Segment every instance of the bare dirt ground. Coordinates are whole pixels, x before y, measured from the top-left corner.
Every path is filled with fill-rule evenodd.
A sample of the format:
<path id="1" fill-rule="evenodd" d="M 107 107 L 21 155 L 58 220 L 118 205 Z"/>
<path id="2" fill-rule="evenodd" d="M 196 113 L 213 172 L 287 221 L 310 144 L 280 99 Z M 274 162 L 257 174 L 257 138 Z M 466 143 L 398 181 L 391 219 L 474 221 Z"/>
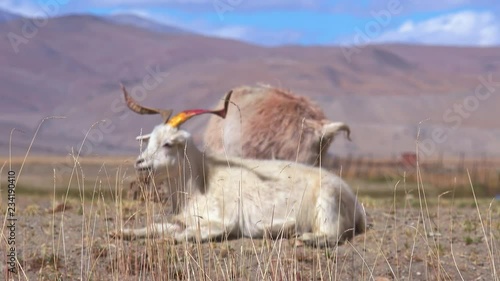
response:
<path id="1" fill-rule="evenodd" d="M 20 185 L 16 198 L 16 230 L 17 274 L 8 276 L 7 254 L 9 249 L 6 238 L 9 232 L 4 215 L 2 220 L 0 250 L 0 280 L 27 280 L 398 280 L 500 280 L 500 201 L 491 198 L 473 199 L 472 192 L 468 198 L 453 199 L 452 193 L 437 195 L 427 190 L 426 197 L 419 188 L 405 189 L 406 196 L 378 198 L 361 194 L 360 199 L 369 214 L 371 228 L 365 233 L 338 247 L 317 249 L 304 246 L 291 239 L 242 239 L 205 243 L 187 243 L 174 244 L 168 239 L 145 239 L 130 241 L 110 238 L 108 233 L 122 226 L 141 227 L 153 221 L 159 221 L 171 211 L 168 203 L 157 203 L 122 199 L 115 190 L 129 188 L 126 182 L 111 173 L 106 177 L 91 179 L 89 171 L 85 177 L 78 173 L 74 175 L 75 186 L 70 185 L 71 192 L 48 188 L 46 192 Z M 0 211 L 6 215 L 6 180 L 2 177 Z"/>

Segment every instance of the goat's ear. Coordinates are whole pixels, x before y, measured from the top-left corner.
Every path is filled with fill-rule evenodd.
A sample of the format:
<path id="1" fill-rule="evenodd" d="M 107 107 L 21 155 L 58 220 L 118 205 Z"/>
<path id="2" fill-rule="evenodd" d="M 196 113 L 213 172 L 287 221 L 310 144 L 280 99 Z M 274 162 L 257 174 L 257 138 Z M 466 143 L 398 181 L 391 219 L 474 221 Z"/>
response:
<path id="1" fill-rule="evenodd" d="M 325 124 L 324 123 L 322 130 L 323 137 L 329 138 L 333 138 L 336 135 L 341 131 L 345 131 L 346 133 L 346 138 L 351 141 L 350 136 L 350 129 L 348 125 L 342 122 L 333 122 Z"/>
<path id="2" fill-rule="evenodd" d="M 148 134 L 144 135 L 141 135 L 136 137 L 136 140 L 146 142 L 150 139 L 151 135 L 152 134 Z"/>
<path id="3" fill-rule="evenodd" d="M 191 135 L 187 132 L 182 130 L 178 130 L 172 138 L 172 142 L 174 143 L 181 144 L 185 143 L 190 137 Z"/>

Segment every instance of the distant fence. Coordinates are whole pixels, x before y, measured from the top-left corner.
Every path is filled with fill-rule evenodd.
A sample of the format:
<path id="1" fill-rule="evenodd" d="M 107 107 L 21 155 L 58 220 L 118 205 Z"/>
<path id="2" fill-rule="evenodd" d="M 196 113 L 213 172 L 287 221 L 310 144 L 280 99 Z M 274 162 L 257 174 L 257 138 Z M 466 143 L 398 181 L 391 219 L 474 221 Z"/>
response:
<path id="1" fill-rule="evenodd" d="M 413 153 L 404 153 L 391 159 L 378 159 L 371 156 L 349 156 L 342 158 L 337 157 L 329 158 L 328 162 L 324 162 L 322 166 L 330 170 L 332 169 L 346 178 L 351 178 L 364 179 L 374 181 L 389 181 L 397 179 L 404 179 L 410 182 L 417 182 L 417 166 L 421 176 L 422 182 L 430 184 L 439 188 L 466 188 L 470 189 L 470 184 L 467 172 L 468 171 L 470 175 L 471 181 L 478 195 L 487 196 L 494 196 L 500 194 L 500 159 L 489 159 L 485 157 L 478 159 L 467 159 L 463 153 L 454 158 L 444 159 L 442 156 L 437 159 L 429 160 L 417 160 L 417 156 Z"/>

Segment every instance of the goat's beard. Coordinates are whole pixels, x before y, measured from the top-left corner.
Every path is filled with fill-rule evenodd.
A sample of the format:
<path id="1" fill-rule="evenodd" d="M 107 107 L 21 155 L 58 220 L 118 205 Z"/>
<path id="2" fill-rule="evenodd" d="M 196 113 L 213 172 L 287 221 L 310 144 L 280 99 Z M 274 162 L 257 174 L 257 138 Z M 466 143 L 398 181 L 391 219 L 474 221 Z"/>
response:
<path id="1" fill-rule="evenodd" d="M 136 170 L 137 176 L 137 180 L 142 182 L 153 183 L 153 182 L 158 184 L 159 183 L 163 182 L 169 179 L 169 178 L 176 177 L 178 173 L 171 171 L 164 167 L 156 167 L 158 168 L 153 168 L 146 170 Z"/>
<path id="2" fill-rule="evenodd" d="M 137 180 L 138 182 L 143 183 L 149 183 L 152 178 L 152 174 L 151 171 L 147 170 L 136 170 Z"/>

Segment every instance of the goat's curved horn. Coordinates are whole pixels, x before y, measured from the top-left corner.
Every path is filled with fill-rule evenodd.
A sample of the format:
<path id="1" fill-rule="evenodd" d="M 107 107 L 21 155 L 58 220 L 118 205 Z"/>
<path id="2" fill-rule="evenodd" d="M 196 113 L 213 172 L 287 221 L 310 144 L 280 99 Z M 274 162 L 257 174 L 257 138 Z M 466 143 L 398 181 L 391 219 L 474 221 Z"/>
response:
<path id="1" fill-rule="evenodd" d="M 135 112 L 139 114 L 160 114 L 164 120 L 164 122 L 167 122 L 172 114 L 172 110 L 167 110 L 151 108 L 143 106 L 138 103 L 129 95 L 127 90 L 126 89 L 122 84 L 121 88 L 123 92 L 126 104 L 127 104 L 128 108 Z"/>
<path id="2" fill-rule="evenodd" d="M 346 138 L 350 141 L 352 141 L 350 137 L 351 132 L 349 126 L 344 124 L 344 125 L 340 127 L 340 130 L 342 130 L 346 132 Z"/>
<path id="3" fill-rule="evenodd" d="M 332 137 L 334 137 L 337 133 L 341 131 L 345 131 L 346 132 L 346 136 L 349 141 L 351 141 L 350 134 L 351 133 L 350 129 L 348 125 L 342 122 L 334 122 L 323 125 L 323 133 L 322 131 L 323 136 Z"/>
<path id="4" fill-rule="evenodd" d="M 205 110 L 201 109 L 187 110 L 184 111 L 179 113 L 173 117 L 167 122 L 165 123 L 173 127 L 178 127 L 185 122 L 194 116 L 200 115 L 202 114 L 209 113 L 217 115 L 221 117 L 221 118 L 225 118 L 227 113 L 228 107 L 232 93 L 232 90 L 226 94 L 224 101 L 224 108 L 219 110 Z"/>

